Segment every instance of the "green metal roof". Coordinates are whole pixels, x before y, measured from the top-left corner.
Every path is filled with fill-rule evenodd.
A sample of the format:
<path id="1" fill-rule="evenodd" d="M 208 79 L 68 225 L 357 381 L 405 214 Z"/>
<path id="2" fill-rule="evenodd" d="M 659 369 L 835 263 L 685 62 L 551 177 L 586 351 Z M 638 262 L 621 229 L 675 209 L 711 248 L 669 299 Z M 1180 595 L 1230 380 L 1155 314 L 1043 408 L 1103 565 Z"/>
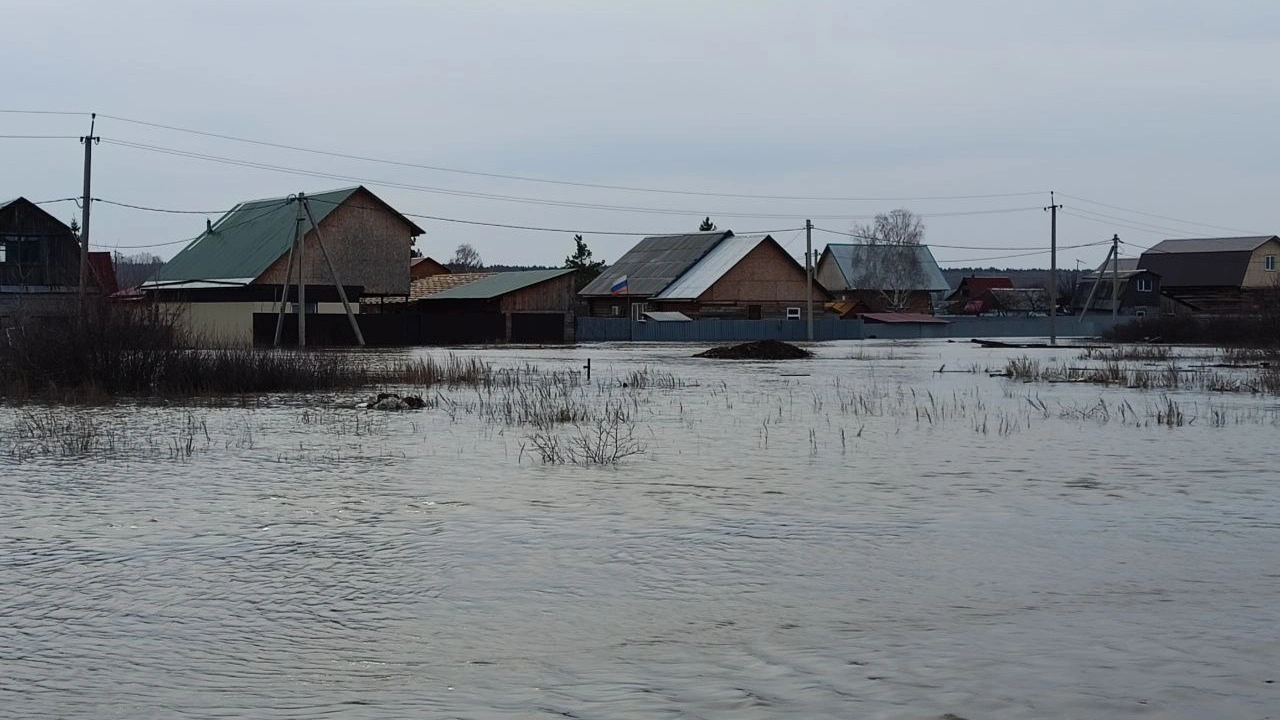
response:
<path id="1" fill-rule="evenodd" d="M 241 280 L 248 282 L 258 277 L 290 249 L 294 234 L 298 208 L 289 197 L 242 202 L 228 212 L 163 266 L 155 278 L 156 282 L 204 280 Z M 337 207 L 362 190 L 383 205 L 387 205 L 363 188 L 359 186 L 307 195 L 317 225 Z M 421 234 L 421 229 L 405 218 L 416 234 Z M 304 220 L 304 228 L 309 229 L 311 224 Z"/>
<path id="2" fill-rule="evenodd" d="M 491 299 L 553 279 L 574 272 L 572 269 L 550 269 L 509 272 L 498 272 L 467 284 L 455 287 L 424 297 L 424 301 L 451 299 Z"/>

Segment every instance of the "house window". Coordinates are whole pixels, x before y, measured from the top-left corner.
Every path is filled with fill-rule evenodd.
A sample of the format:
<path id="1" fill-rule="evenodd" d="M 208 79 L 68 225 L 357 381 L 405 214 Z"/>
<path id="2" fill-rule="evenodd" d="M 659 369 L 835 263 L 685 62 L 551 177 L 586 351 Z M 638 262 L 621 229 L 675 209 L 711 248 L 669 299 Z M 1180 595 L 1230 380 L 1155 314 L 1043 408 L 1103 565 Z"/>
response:
<path id="1" fill-rule="evenodd" d="M 0 264 L 3 264 L 7 262 L 7 247 L 5 243 L 0 243 Z"/>
<path id="2" fill-rule="evenodd" d="M 1264 269 L 1269 272 L 1273 272 L 1276 271 L 1276 255 L 1268 255 L 1264 257 Z"/>
<path id="3" fill-rule="evenodd" d="M 611 308 L 611 315 L 615 317 L 621 317 L 621 306 L 617 305 L 613 305 Z"/>
<path id="4" fill-rule="evenodd" d="M 787 315 L 787 319 L 792 320 L 797 320 L 801 318 L 801 307 L 788 307 L 786 311 Z"/>
<path id="5" fill-rule="evenodd" d="M 644 314 L 647 310 L 647 306 L 646 303 L 632 303 L 631 308 L 632 321 L 641 322 L 645 321 Z"/>
<path id="6" fill-rule="evenodd" d="M 1151 292 L 1153 288 L 1153 284 L 1151 278 L 1138 278 L 1135 283 L 1137 292 Z"/>

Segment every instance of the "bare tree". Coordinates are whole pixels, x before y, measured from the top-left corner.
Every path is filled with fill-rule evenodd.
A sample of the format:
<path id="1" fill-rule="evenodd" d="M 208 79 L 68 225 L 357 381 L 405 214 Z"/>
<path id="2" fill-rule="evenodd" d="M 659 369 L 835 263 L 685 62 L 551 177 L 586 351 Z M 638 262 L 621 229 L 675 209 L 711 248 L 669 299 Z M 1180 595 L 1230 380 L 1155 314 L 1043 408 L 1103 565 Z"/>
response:
<path id="1" fill-rule="evenodd" d="M 474 272 L 483 269 L 483 263 L 479 253 L 470 244 L 464 243 L 459 245 L 455 251 L 454 258 L 446 265 L 452 270 L 456 272 Z"/>
<path id="2" fill-rule="evenodd" d="M 887 310 L 894 312 L 910 310 L 913 295 L 925 289 L 926 276 L 920 261 L 919 247 L 922 243 L 925 228 L 922 219 L 907 209 L 896 209 L 886 214 L 877 214 L 872 224 L 854 225 L 853 235 L 864 242 L 864 270 L 861 275 L 863 287 L 859 289 L 876 291 L 882 296 Z"/>

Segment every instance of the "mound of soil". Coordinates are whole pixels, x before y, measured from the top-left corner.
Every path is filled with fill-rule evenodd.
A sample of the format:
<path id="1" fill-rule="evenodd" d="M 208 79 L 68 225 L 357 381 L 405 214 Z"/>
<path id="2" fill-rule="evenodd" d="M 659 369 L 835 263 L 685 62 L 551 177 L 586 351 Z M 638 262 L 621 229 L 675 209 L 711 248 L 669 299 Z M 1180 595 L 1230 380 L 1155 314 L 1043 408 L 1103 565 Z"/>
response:
<path id="1" fill-rule="evenodd" d="M 786 342 L 774 340 L 764 340 L 716 347 L 694 355 L 696 357 L 719 359 L 768 360 L 781 360 L 800 359 L 812 357 L 813 353 L 809 351 Z"/>

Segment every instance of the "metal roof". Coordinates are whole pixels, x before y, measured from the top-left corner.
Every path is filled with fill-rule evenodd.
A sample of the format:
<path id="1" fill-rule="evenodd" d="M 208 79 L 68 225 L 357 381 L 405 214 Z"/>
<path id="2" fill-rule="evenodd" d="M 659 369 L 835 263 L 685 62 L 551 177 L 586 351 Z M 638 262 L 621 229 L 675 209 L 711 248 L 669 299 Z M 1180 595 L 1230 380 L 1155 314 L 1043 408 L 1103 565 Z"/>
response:
<path id="1" fill-rule="evenodd" d="M 297 207 L 289 197 L 240 202 L 162 267 L 155 277 L 157 281 L 213 280 L 235 278 L 256 278 L 288 251 L 292 244 L 295 231 Z M 393 209 L 363 187 L 358 186 L 308 195 L 315 222 L 320 223 L 336 208 L 361 191 L 394 213 Z M 420 234 L 421 230 L 409 220 L 399 216 Z"/>
<path id="2" fill-rule="evenodd" d="M 913 251 L 920 276 L 919 287 L 909 289 L 943 292 L 951 290 L 927 245 L 902 246 L 862 243 L 843 244 L 829 244 L 823 254 L 830 253 L 846 282 L 845 287 L 826 289 L 831 290 L 873 290 L 886 289 L 878 286 L 882 281 L 875 278 L 874 268 L 885 255 L 908 247 Z"/>
<path id="3" fill-rule="evenodd" d="M 1251 237 L 1165 240 L 1143 253 L 1139 260 L 1139 268 L 1160 274 L 1163 288 L 1196 287 L 1239 287 L 1243 285 L 1253 251 L 1266 242 L 1280 240 L 1274 236 L 1255 236 Z"/>
<path id="4" fill-rule="evenodd" d="M 1208 253 L 1231 252 L 1251 252 L 1264 243 L 1275 238 L 1277 236 L 1249 236 L 1245 237 L 1170 239 L 1161 242 L 1147 250 L 1144 254 L 1151 253 Z"/>
<path id="5" fill-rule="evenodd" d="M 919 313 L 898 313 L 887 312 L 883 313 L 862 313 L 857 316 L 866 321 L 899 324 L 948 324 L 949 321 L 930 315 Z"/>
<path id="6" fill-rule="evenodd" d="M 537 270 L 493 273 L 469 282 L 426 296 L 423 300 L 491 299 L 547 281 L 573 273 L 574 269 Z"/>
<path id="7" fill-rule="evenodd" d="M 691 322 L 693 319 L 681 312 L 675 311 L 648 311 L 643 313 L 643 317 L 659 322 Z"/>
<path id="8" fill-rule="evenodd" d="M 624 276 L 628 279 L 628 289 L 622 296 L 652 296 L 658 294 L 687 271 L 724 239 L 734 235 L 729 230 L 678 235 L 658 236 L 644 238 L 584 288 L 579 294 L 590 296 L 609 296 L 612 285 Z"/>
<path id="9" fill-rule="evenodd" d="M 768 234 L 733 236 L 724 239 L 667 287 L 654 296 L 654 300 L 695 300 L 699 297 L 738 263 L 763 242 L 771 239 Z"/>

